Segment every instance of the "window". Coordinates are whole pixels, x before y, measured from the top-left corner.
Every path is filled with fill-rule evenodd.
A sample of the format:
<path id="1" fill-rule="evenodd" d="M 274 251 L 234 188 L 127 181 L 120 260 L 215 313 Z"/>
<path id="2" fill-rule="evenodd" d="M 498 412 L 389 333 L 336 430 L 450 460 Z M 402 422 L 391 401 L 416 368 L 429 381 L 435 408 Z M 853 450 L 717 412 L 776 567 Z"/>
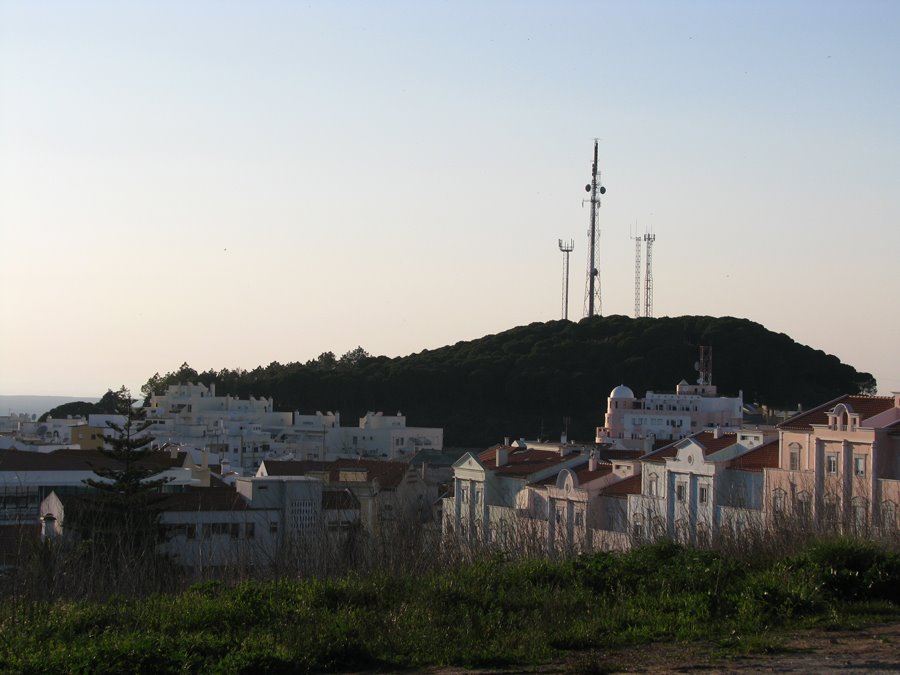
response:
<path id="1" fill-rule="evenodd" d="M 583 512 L 579 511 L 575 511 L 575 525 L 579 527 L 583 525 L 584 521 L 584 516 Z"/>
<path id="2" fill-rule="evenodd" d="M 838 461 L 838 457 L 836 453 L 829 453 L 826 457 L 826 471 L 828 474 L 835 475 L 837 474 Z"/>
<path id="3" fill-rule="evenodd" d="M 704 504 L 708 502 L 709 490 L 708 486 L 700 486 L 699 488 L 698 499 L 699 503 Z"/>
<path id="4" fill-rule="evenodd" d="M 686 483 L 680 482 L 676 484 L 676 497 L 677 501 L 682 502 L 686 501 Z"/>
<path id="5" fill-rule="evenodd" d="M 797 494 L 796 503 L 796 511 L 798 516 L 802 522 L 808 521 L 811 515 L 811 503 L 810 494 L 807 492 L 801 492 Z"/>
<path id="6" fill-rule="evenodd" d="M 772 503 L 773 507 L 773 512 L 777 515 L 782 515 L 784 512 L 785 498 L 786 492 L 780 488 L 776 488 L 773 492 L 773 499 Z"/>
<path id="7" fill-rule="evenodd" d="M 854 472 L 857 477 L 866 477 L 866 456 L 854 456 Z"/>
<path id="8" fill-rule="evenodd" d="M 233 540 L 239 538 L 239 523 L 231 523 L 230 528 L 230 536 Z"/>
<path id="9" fill-rule="evenodd" d="M 867 525 L 867 500 L 862 497 L 854 497 L 851 504 L 853 523 L 857 533 L 862 533 L 865 529 Z"/>
<path id="10" fill-rule="evenodd" d="M 278 530 L 278 522 L 273 520 L 270 524 L 269 528 L 270 534 L 277 534 Z"/>
<path id="11" fill-rule="evenodd" d="M 648 492 L 649 496 L 654 497 L 658 497 L 658 476 L 654 473 L 650 474 L 648 482 Z"/>
<path id="12" fill-rule="evenodd" d="M 245 528 L 245 539 L 255 539 L 255 523 L 246 523 Z"/>
<path id="13" fill-rule="evenodd" d="M 839 498 L 835 495 L 826 495 L 824 502 L 824 519 L 826 524 L 833 527 L 837 525 L 839 512 Z"/>
<path id="14" fill-rule="evenodd" d="M 883 527 L 892 531 L 897 527 L 897 504 L 890 500 L 882 502 L 881 517 L 881 524 Z"/>
<path id="15" fill-rule="evenodd" d="M 791 443 L 789 446 L 789 469 L 792 471 L 796 471 L 800 470 L 800 445 L 797 443 Z"/>

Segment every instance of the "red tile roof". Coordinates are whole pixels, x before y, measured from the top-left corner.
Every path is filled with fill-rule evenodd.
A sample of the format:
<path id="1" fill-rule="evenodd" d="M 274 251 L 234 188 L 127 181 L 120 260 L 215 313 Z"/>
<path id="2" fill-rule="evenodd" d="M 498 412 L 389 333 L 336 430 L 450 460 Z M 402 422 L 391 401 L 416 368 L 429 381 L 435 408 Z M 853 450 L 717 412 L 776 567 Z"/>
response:
<path id="1" fill-rule="evenodd" d="M 409 470 L 409 463 L 385 460 L 355 459 L 339 459 L 331 461 L 303 460 L 264 460 L 266 471 L 269 476 L 300 476 L 318 472 L 328 472 L 329 482 L 334 483 L 340 482 L 340 472 L 349 470 L 366 471 L 367 482 L 377 478 L 382 488 L 396 488 L 402 481 Z"/>
<path id="2" fill-rule="evenodd" d="M 761 471 L 765 468 L 778 468 L 779 464 L 779 441 L 776 439 L 757 447 L 729 462 L 728 468 L 733 469 L 751 471 Z"/>
<path id="3" fill-rule="evenodd" d="M 655 461 L 660 462 L 667 458 L 676 457 L 679 445 L 690 439 L 702 446 L 704 457 L 731 446 L 737 442 L 736 432 L 725 432 L 720 434 L 719 438 L 715 438 L 715 431 L 703 430 L 685 438 L 670 443 L 661 449 L 647 454 L 641 459 L 645 461 Z"/>
<path id="4" fill-rule="evenodd" d="M 622 497 L 631 494 L 639 494 L 641 490 L 641 475 L 637 474 L 616 482 L 601 490 L 601 495 L 608 496 Z"/>
<path id="5" fill-rule="evenodd" d="M 249 503 L 233 488 L 195 488 L 185 492 L 173 493 L 154 493 L 153 505 L 163 512 L 224 511 L 240 511 L 250 509 Z M 88 506 L 100 502 L 106 497 L 107 493 L 96 492 L 92 493 L 79 493 L 57 492 L 57 497 L 64 506 L 68 508 L 73 505 L 83 505 Z"/>
<path id="6" fill-rule="evenodd" d="M 859 414 L 861 422 L 894 407 L 894 398 L 889 396 L 844 395 L 810 410 L 796 415 L 777 425 L 778 429 L 802 430 L 811 431 L 813 425 L 824 425 L 828 423 L 827 415 L 838 403 L 843 403 L 854 412 Z"/>
<path id="7" fill-rule="evenodd" d="M 43 453 L 14 450 L 0 450 L 0 471 L 92 471 L 96 468 L 121 468 L 120 463 L 96 450 L 80 450 L 64 449 L 49 453 Z M 176 458 L 172 459 L 168 451 L 151 451 L 140 461 L 135 464 L 142 467 L 157 468 L 161 471 L 171 468 L 182 467 L 187 453 L 179 452 Z"/>
<path id="8" fill-rule="evenodd" d="M 322 510 L 357 510 L 361 507 L 358 500 L 349 489 L 342 489 L 340 490 L 323 490 L 322 495 Z"/>
<path id="9" fill-rule="evenodd" d="M 585 463 L 589 458 L 585 455 L 579 455 L 574 453 L 562 456 L 556 451 L 525 448 L 497 445 L 479 453 L 478 458 L 486 469 L 501 475 L 518 476 L 527 476 L 534 473 L 572 460 L 580 456 Z M 496 466 L 496 449 L 507 449 L 507 463 L 499 467 Z"/>

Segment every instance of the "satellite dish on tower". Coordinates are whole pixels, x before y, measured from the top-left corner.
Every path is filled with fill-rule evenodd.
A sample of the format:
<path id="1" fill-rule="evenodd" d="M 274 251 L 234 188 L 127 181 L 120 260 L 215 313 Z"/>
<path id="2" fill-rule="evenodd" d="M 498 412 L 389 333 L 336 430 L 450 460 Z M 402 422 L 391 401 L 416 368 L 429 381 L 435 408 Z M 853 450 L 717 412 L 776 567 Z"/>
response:
<path id="1" fill-rule="evenodd" d="M 607 189 L 603 186 L 602 185 L 599 189 L 600 194 L 605 194 L 606 190 Z"/>
<path id="2" fill-rule="evenodd" d="M 586 192 L 590 192 L 591 190 L 591 186 L 590 184 L 586 184 L 585 187 Z"/>

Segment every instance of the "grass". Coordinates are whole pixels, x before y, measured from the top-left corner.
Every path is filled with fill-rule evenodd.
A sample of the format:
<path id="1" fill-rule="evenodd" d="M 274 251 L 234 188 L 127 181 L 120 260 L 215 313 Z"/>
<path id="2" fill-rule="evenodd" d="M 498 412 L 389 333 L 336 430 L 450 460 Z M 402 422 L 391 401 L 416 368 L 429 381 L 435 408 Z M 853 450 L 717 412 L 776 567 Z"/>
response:
<path id="1" fill-rule="evenodd" d="M 434 666 L 483 667 L 523 666 L 574 655 L 576 669 L 593 670 L 588 661 L 578 664 L 577 655 L 592 650 L 664 641 L 712 640 L 723 653 L 737 655 L 783 648 L 780 630 L 806 626 L 847 627 L 900 618 L 900 555 L 871 544 L 841 540 L 815 542 L 796 556 L 772 561 L 748 561 L 662 543 L 623 554 L 593 554 L 556 562 L 544 560 L 509 561 L 498 556 L 452 570 L 419 576 L 384 575 L 324 580 L 200 584 L 178 595 L 158 595 L 137 599 L 113 598 L 105 602 L 59 602 L 52 605 L 9 600 L 0 607 L 0 673 L 269 673 L 419 669 Z"/>

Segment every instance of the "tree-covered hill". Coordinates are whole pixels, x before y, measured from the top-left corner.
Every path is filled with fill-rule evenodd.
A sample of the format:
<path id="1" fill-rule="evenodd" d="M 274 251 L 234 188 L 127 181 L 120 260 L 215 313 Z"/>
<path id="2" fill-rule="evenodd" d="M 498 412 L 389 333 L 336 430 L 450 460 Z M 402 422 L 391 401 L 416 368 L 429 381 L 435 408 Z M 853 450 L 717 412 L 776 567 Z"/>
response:
<path id="1" fill-rule="evenodd" d="M 249 371 L 227 369 L 198 373 L 187 365 L 164 376 L 154 375 L 143 388 L 144 393 L 162 392 L 167 384 L 186 380 L 215 383 L 219 394 L 272 396 L 279 410 L 340 410 L 346 425 L 368 410 L 403 411 L 411 425 L 443 427 L 448 446 L 483 446 L 507 437 L 559 437 L 565 416 L 570 418 L 569 437 L 592 440 L 595 427 L 602 424 L 608 394 L 615 385 L 626 383 L 640 397 L 648 390 L 671 392 L 681 379 L 696 380 L 694 368 L 700 344 L 713 347 L 713 380 L 722 395 L 735 395 L 742 389 L 746 401 L 782 407 L 814 406 L 844 393 L 874 392 L 874 379 L 831 356 L 743 318 L 695 316 L 632 319 L 621 315 L 580 320 L 534 323 L 475 340 L 395 358 L 370 356 L 358 348 L 338 359 L 330 351 L 307 363 L 272 364 Z"/>

